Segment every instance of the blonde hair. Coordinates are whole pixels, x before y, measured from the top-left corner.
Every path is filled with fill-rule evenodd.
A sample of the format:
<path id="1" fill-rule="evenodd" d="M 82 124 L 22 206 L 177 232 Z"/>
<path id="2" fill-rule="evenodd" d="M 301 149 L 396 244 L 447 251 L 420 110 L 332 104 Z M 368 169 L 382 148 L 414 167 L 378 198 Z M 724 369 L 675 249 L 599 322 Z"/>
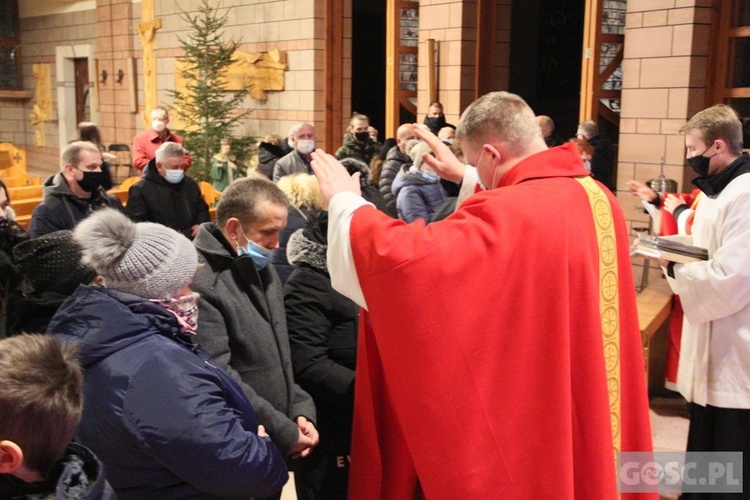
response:
<path id="1" fill-rule="evenodd" d="M 534 113 L 525 101 L 517 95 L 502 91 L 488 93 L 476 100 L 464 111 L 455 135 L 455 140 L 460 142 L 465 141 L 473 143 L 497 143 L 517 156 L 521 156 L 525 154 L 535 138 L 542 138 L 541 130 L 537 124 Z"/>
<path id="2" fill-rule="evenodd" d="M 723 139 L 727 144 L 729 151 L 733 154 L 740 154 L 742 150 L 743 140 L 742 124 L 737 113 L 732 107 L 722 104 L 718 104 L 701 111 L 694 115 L 680 130 L 681 133 L 697 132 L 709 146 L 718 139 Z"/>
<path id="3" fill-rule="evenodd" d="M 284 142 L 284 138 L 282 138 L 279 134 L 275 133 L 269 133 L 271 134 L 267 134 L 263 139 L 263 142 L 269 143 L 274 145 L 278 147 L 282 147 Z"/>
<path id="4" fill-rule="evenodd" d="M 317 178 L 313 175 L 305 173 L 298 173 L 280 178 L 277 184 L 280 190 L 285 194 L 291 205 L 297 208 L 307 207 L 322 210 L 327 210 L 327 204 L 321 192 Z"/>

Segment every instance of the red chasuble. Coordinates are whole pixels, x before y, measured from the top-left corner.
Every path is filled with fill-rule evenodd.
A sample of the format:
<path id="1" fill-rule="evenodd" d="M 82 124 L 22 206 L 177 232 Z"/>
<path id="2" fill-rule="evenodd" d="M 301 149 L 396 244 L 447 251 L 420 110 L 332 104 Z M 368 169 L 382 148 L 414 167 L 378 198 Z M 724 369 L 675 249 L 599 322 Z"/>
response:
<path id="1" fill-rule="evenodd" d="M 608 385 L 600 308 L 599 244 L 590 199 L 578 178 L 588 175 L 574 146 L 566 146 L 539 153 L 521 162 L 502 179 L 500 188 L 472 195 L 450 218 L 428 225 L 391 220 L 370 206 L 359 208 L 352 217 L 350 237 L 357 273 L 369 311 L 362 316 L 358 350 L 350 499 L 535 498 L 605 499 L 617 498 L 610 395 L 619 391 L 617 441 L 623 451 L 652 450 L 645 378 L 625 221 L 615 198 L 604 188 L 615 226 L 619 300 L 619 383 Z"/>

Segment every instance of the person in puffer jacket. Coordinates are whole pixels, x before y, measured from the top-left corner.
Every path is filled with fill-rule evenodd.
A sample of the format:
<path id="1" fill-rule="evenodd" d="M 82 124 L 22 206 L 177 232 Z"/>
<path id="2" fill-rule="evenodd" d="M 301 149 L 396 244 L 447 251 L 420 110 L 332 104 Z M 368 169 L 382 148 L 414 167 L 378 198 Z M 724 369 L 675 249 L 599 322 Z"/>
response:
<path id="1" fill-rule="evenodd" d="M 400 125 L 397 130 L 396 143 L 387 153 L 378 181 L 378 186 L 385 199 L 387 206 L 389 212 L 396 214 L 396 199 L 392 191 L 392 185 L 398 172 L 411 165 L 412 161 L 405 151 L 406 143 L 416 138 L 414 131 L 414 124 L 408 123 Z"/>
<path id="2" fill-rule="evenodd" d="M 76 343 L 85 372 L 84 393 L 85 405 L 76 440 L 91 449 L 105 465 L 110 483 L 120 499 L 264 497 L 277 494 L 289 477 L 283 456 L 260 427 L 251 403 L 230 376 L 193 340 L 197 322 L 197 295 L 188 288 L 198 265 L 197 251 L 189 240 L 172 229 L 153 223 L 134 223 L 116 211 L 102 210 L 80 223 L 73 235 L 82 248 L 84 260 L 104 279 L 104 286 L 80 286 L 55 314 L 47 330 L 65 343 Z"/>
<path id="3" fill-rule="evenodd" d="M 440 183 L 440 179 L 437 173 L 433 172 L 421 158 L 424 153 L 433 153 L 426 143 L 416 140 L 407 142 L 406 150 L 412 159 L 413 163 L 408 169 L 402 169 L 397 175 L 392 186 L 393 193 L 396 198 L 398 217 L 410 223 L 420 218 L 424 220 L 426 224 L 432 221 L 433 215 L 447 197 L 445 190 Z"/>

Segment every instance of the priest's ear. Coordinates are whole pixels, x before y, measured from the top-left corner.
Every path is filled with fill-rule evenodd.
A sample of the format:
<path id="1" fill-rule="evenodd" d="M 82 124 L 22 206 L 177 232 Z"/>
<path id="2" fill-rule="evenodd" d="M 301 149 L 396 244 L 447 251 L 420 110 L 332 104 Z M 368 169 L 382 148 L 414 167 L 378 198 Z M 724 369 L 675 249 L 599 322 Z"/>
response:
<path id="1" fill-rule="evenodd" d="M 18 470 L 23 464 L 23 452 L 19 446 L 15 442 L 7 440 L 0 441 L 0 474 L 12 474 Z"/>

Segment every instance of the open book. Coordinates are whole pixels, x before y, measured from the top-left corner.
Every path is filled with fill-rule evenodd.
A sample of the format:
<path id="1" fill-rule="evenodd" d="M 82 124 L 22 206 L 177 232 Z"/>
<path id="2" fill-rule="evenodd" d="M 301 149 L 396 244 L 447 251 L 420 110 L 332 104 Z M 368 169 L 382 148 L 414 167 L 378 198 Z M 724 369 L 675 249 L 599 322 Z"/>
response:
<path id="1" fill-rule="evenodd" d="M 680 242 L 673 239 L 651 236 L 640 236 L 638 243 L 635 247 L 636 253 L 645 257 L 660 259 L 681 263 L 685 263 L 699 261 L 708 259 L 708 254 L 707 249 Z"/>

